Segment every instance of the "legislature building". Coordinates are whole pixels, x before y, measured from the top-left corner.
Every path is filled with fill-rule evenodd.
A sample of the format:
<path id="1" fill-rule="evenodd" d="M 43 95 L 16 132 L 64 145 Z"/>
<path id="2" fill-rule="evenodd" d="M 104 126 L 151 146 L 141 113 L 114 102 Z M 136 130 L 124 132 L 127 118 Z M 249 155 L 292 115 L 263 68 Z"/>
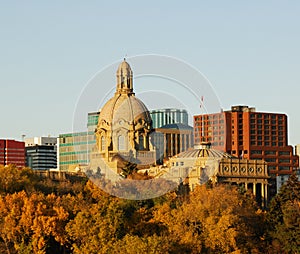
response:
<path id="1" fill-rule="evenodd" d="M 143 102 L 136 97 L 133 88 L 133 74 L 130 65 L 124 60 L 117 69 L 116 78 L 117 76 L 116 92 L 112 98 L 108 100 L 101 110 L 99 116 L 96 131 L 96 139 L 97 151 L 91 154 L 91 158 L 90 165 L 91 169 L 99 168 L 107 174 L 109 170 L 115 173 L 120 173 L 121 167 L 125 161 L 137 164 L 139 168 L 144 168 L 156 164 L 156 155 L 154 147 L 150 140 L 150 135 L 152 132 L 152 121 L 149 111 Z"/>
<path id="2" fill-rule="evenodd" d="M 117 69 L 116 75 L 117 79 L 116 90 L 113 97 L 109 99 L 100 111 L 98 122 L 95 132 L 96 142 L 95 148 L 91 154 L 88 170 L 92 172 L 96 172 L 113 182 L 120 180 L 124 177 L 122 173 L 124 168 L 128 163 L 135 164 L 139 173 L 145 173 L 153 178 L 161 178 L 178 183 L 187 182 L 192 191 L 196 185 L 203 184 L 210 180 L 213 184 L 226 183 L 230 184 L 243 185 L 246 190 L 250 188 L 261 205 L 265 207 L 268 201 L 268 187 L 269 175 L 266 162 L 262 160 L 253 160 L 234 156 L 211 148 L 211 143 L 203 143 L 193 149 L 191 137 L 193 132 L 183 124 L 172 124 L 173 128 L 165 127 L 154 129 L 150 113 L 144 103 L 135 96 L 133 85 L 133 74 L 130 65 L 124 60 Z M 159 165 L 162 161 L 164 157 L 163 165 Z"/>

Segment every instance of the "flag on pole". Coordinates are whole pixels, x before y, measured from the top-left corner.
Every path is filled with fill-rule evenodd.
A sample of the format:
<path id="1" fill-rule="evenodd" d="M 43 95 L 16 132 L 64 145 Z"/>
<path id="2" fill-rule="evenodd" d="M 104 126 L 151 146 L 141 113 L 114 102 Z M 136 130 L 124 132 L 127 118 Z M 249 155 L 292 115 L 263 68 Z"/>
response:
<path id="1" fill-rule="evenodd" d="M 204 96 L 201 96 L 200 108 L 202 108 L 204 99 Z"/>

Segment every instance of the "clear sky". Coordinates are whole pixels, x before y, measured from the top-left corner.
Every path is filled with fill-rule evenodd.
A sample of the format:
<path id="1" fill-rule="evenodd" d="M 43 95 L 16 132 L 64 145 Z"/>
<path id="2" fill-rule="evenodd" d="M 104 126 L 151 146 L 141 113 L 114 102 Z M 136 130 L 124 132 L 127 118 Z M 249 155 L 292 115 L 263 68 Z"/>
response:
<path id="1" fill-rule="evenodd" d="M 10 1 L 0 1 L 0 138 L 12 138 L 20 140 L 23 133 L 27 136 L 56 135 L 67 132 L 71 132 L 74 108 L 84 85 L 97 71 L 110 64 L 122 59 L 125 55 L 132 56 L 143 54 L 159 54 L 168 55 L 184 60 L 198 69 L 211 81 L 224 109 L 229 109 L 231 105 L 242 104 L 256 107 L 257 111 L 265 111 L 285 113 L 289 116 L 289 144 L 300 144 L 299 92 L 300 88 L 300 1 L 176 1 Z"/>

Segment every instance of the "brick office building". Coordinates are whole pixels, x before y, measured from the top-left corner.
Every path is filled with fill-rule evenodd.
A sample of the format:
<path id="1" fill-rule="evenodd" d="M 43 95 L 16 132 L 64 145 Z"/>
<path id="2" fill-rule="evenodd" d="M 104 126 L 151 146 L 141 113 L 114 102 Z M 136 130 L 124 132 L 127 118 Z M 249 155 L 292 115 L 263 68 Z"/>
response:
<path id="1" fill-rule="evenodd" d="M 23 142 L 13 140 L 9 140 L 1 139 L 0 142 L 0 164 L 5 165 L 14 164 L 19 167 L 24 167 L 25 165 L 25 143 Z"/>
<path id="2" fill-rule="evenodd" d="M 255 108 L 250 108 L 247 106 L 233 106 L 230 111 L 226 111 L 214 114 L 207 114 L 194 116 L 194 140 L 196 145 L 202 141 L 211 142 L 214 148 L 228 153 L 237 157 L 249 159 L 265 160 L 268 164 L 268 168 L 271 176 L 291 174 L 299 165 L 299 157 L 294 154 L 293 147 L 288 145 L 288 136 L 287 115 L 276 113 L 268 113 L 256 112 Z"/>

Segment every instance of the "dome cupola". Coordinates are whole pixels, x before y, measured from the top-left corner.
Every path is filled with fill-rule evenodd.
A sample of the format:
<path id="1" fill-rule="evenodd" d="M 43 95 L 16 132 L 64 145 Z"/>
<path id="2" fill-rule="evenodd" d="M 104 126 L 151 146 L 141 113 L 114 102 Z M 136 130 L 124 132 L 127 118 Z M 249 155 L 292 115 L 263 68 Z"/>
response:
<path id="1" fill-rule="evenodd" d="M 119 94 L 133 94 L 133 74 L 130 65 L 127 63 L 125 57 L 124 60 L 119 66 L 117 70 L 116 77 L 117 75 L 117 86 L 116 93 Z"/>

